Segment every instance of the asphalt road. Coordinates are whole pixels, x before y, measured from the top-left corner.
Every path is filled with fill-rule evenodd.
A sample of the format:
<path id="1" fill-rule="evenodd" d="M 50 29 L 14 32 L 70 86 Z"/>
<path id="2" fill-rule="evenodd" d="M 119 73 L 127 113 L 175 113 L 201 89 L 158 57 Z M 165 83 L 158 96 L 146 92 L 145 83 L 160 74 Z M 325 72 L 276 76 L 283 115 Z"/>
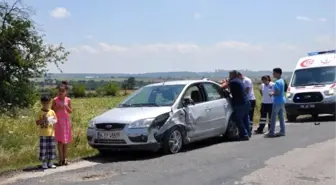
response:
<path id="1" fill-rule="evenodd" d="M 93 163 L 98 163 L 100 164 L 75 170 L 50 174 L 39 177 L 16 181 L 14 185 L 44 184 L 53 185 L 72 185 L 76 184 L 85 185 L 185 185 L 189 184 L 196 185 L 297 185 L 311 185 L 315 184 L 322 185 L 335 185 L 335 121 L 329 121 L 316 125 L 313 123 L 296 123 L 287 125 L 287 136 L 278 138 L 265 138 L 261 135 L 254 135 L 250 141 L 238 142 L 221 142 L 218 138 L 188 146 L 184 152 L 175 155 L 161 156 L 149 153 L 144 154 L 134 153 L 117 157 L 103 158 L 99 157 L 91 159 Z"/>

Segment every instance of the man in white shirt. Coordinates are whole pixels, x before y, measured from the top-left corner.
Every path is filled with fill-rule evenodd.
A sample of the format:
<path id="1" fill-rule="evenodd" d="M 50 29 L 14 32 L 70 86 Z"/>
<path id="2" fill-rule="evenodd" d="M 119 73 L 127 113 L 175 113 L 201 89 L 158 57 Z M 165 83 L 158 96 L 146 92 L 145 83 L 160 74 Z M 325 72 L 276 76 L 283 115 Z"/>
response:
<path id="1" fill-rule="evenodd" d="M 259 127 L 254 131 L 256 135 L 257 134 L 263 134 L 263 131 L 265 127 L 267 119 L 267 115 L 268 117 L 268 129 L 270 129 L 270 121 L 272 113 L 273 99 L 271 95 L 270 97 L 270 92 L 274 91 L 273 90 L 274 84 L 271 80 L 270 76 L 266 75 L 261 78 L 262 82 L 262 83 L 260 86 L 260 93 L 262 96 L 262 102 L 260 112 L 260 116 Z"/>
<path id="2" fill-rule="evenodd" d="M 250 133 L 252 132 L 253 124 L 254 111 L 256 102 L 256 99 L 254 93 L 253 83 L 251 79 L 245 76 L 240 73 L 238 73 L 238 77 L 242 80 L 245 87 L 245 93 L 246 93 L 250 103 L 251 107 L 250 112 L 249 110 L 250 127 Z"/>

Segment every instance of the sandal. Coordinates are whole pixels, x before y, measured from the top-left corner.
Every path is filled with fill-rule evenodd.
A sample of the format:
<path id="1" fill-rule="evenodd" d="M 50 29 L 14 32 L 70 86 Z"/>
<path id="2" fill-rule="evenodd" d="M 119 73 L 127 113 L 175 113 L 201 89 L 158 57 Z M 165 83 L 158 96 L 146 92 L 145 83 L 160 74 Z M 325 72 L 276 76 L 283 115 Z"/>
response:
<path id="1" fill-rule="evenodd" d="M 69 165 L 71 163 L 67 160 L 69 159 L 65 159 L 63 162 L 64 165 Z"/>

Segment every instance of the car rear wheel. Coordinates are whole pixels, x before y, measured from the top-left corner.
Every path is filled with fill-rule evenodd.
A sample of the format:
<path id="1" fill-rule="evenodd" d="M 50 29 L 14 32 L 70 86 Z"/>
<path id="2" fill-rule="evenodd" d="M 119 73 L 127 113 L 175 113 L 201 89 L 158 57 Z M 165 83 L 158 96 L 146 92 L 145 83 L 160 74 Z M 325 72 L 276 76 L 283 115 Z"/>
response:
<path id="1" fill-rule="evenodd" d="M 291 115 L 287 114 L 287 118 L 288 122 L 296 122 L 297 121 L 297 117 L 299 116 L 295 115 Z"/>
<path id="2" fill-rule="evenodd" d="M 231 117 L 228 123 L 225 135 L 224 136 L 225 139 L 227 140 L 234 141 L 232 140 L 237 140 L 239 137 L 239 132 L 237 124 L 233 118 L 234 117 Z"/>
<path id="3" fill-rule="evenodd" d="M 178 127 L 173 127 L 166 132 L 163 139 L 163 152 L 166 154 L 174 154 L 180 152 L 183 146 L 183 135 L 181 129 Z"/>

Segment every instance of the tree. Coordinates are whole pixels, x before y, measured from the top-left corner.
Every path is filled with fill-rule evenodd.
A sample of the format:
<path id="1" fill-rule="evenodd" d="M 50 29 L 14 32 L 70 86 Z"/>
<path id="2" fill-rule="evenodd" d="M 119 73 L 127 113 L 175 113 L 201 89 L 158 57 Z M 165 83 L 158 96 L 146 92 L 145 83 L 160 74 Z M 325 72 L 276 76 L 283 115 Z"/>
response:
<path id="1" fill-rule="evenodd" d="M 135 79 L 134 77 L 129 77 L 127 80 L 127 85 L 128 89 L 133 90 L 135 86 L 135 82 L 136 84 Z"/>
<path id="2" fill-rule="evenodd" d="M 85 95 L 85 85 L 83 84 L 75 83 L 72 88 L 72 93 L 74 97 L 79 97 L 77 98 L 81 97 L 85 97 L 86 93 Z"/>
<path id="3" fill-rule="evenodd" d="M 36 91 L 30 79 L 43 76 L 47 71 L 47 65 L 51 63 L 55 64 L 60 71 L 59 64 L 63 64 L 66 60 L 69 53 L 65 49 L 62 45 L 48 45 L 43 41 L 44 35 L 36 27 L 34 23 L 31 19 L 32 11 L 27 8 L 20 0 L 18 0 L 11 4 L 6 1 L 1 1 L 0 4 L 0 81 L 0 109 L 10 109 L 31 106 L 36 100 Z"/>
<path id="4" fill-rule="evenodd" d="M 97 89 L 97 93 L 101 95 L 112 96 L 117 96 L 120 88 L 119 88 L 118 84 L 117 84 L 114 82 L 109 82 L 105 84 L 104 85 Z"/>

